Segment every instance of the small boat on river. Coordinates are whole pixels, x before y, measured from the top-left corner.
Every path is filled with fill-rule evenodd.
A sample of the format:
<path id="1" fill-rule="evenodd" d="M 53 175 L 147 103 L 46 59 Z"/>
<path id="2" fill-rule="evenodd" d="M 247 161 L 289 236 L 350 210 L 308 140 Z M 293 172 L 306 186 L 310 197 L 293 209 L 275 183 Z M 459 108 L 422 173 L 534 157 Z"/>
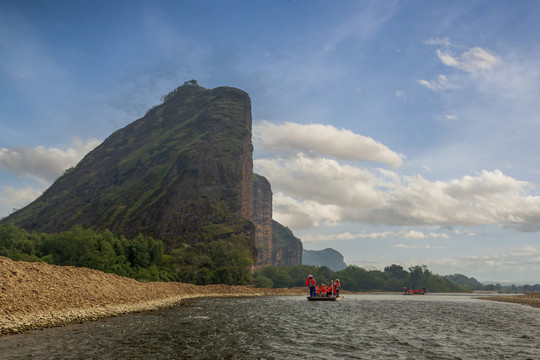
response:
<path id="1" fill-rule="evenodd" d="M 313 297 L 309 296 L 307 297 L 308 301 L 337 301 L 343 299 L 343 297 L 341 296 L 327 296 L 329 297 L 321 296 Z"/>
<path id="2" fill-rule="evenodd" d="M 404 292 L 403 295 L 425 295 L 425 290 L 409 290 L 408 292 Z"/>

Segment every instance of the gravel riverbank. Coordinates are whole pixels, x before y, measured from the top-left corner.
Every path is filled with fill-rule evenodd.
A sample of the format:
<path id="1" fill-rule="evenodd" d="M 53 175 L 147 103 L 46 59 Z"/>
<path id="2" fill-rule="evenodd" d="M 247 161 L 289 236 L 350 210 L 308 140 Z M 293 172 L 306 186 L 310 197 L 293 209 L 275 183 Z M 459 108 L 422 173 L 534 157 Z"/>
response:
<path id="1" fill-rule="evenodd" d="M 480 299 L 494 301 L 505 302 L 516 303 L 524 305 L 528 305 L 532 307 L 540 308 L 540 293 L 531 293 L 527 294 L 520 295 L 504 296 L 496 296 L 484 297 Z"/>
<path id="2" fill-rule="evenodd" d="M 141 283 L 135 280 L 86 268 L 50 265 L 45 263 L 31 263 L 11 260 L 0 256 L 0 335 L 34 329 L 57 326 L 136 312 L 147 311 L 175 306 L 190 298 L 207 297 L 255 296 L 274 295 L 308 295 L 308 288 L 284 289 L 264 289 L 242 286 L 215 285 L 201 286 L 172 282 L 163 282 Z"/>

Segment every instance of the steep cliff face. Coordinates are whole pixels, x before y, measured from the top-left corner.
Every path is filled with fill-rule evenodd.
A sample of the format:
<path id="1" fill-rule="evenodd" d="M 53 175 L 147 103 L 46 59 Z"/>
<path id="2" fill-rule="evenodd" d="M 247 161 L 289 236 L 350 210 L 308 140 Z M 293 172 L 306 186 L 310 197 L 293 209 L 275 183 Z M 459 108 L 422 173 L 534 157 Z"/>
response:
<path id="1" fill-rule="evenodd" d="M 300 240 L 293 235 L 292 231 L 272 219 L 272 196 L 271 185 L 265 177 L 253 173 L 253 222 L 255 226 L 255 245 L 258 252 L 258 257 L 255 263 L 255 267 L 259 268 L 267 266 L 293 266 L 302 264 L 302 244 Z"/>
<path id="2" fill-rule="evenodd" d="M 255 243 L 258 253 L 258 257 L 255 263 L 255 268 L 272 265 L 272 254 L 273 250 L 272 233 L 272 193 L 270 184 L 267 179 L 257 174 L 253 174 L 253 222 L 255 226 Z"/>
<path id="3" fill-rule="evenodd" d="M 302 256 L 303 246 L 301 240 L 295 237 L 290 229 L 273 220 L 272 221 L 272 242 L 273 246 L 272 257 L 272 265 L 277 266 L 294 266 L 302 264 Z"/>
<path id="4" fill-rule="evenodd" d="M 1 221 L 11 222 L 26 229 L 47 232 L 57 232 L 66 230 L 77 224 L 99 231 L 107 229 L 127 237 L 134 237 L 141 233 L 164 241 L 167 247 L 175 247 L 181 244 L 228 237 L 237 239 L 255 255 L 254 240 L 252 186 L 251 102 L 248 95 L 241 90 L 227 87 L 212 89 L 201 88 L 193 80 L 178 88 L 165 97 L 164 103 L 151 109 L 144 117 L 117 131 L 91 152 L 74 168 L 69 170 L 34 202 Z M 216 231 L 216 224 L 222 224 Z"/>

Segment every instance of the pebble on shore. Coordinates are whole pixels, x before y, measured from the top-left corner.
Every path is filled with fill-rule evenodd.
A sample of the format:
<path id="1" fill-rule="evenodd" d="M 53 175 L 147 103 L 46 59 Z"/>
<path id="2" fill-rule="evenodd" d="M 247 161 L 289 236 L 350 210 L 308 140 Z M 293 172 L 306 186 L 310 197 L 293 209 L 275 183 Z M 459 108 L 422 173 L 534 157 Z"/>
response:
<path id="1" fill-rule="evenodd" d="M 243 286 L 215 285 L 200 286 L 175 282 L 158 282 L 142 283 L 135 280 L 86 268 L 14 261 L 8 258 L 0 256 L 0 335 L 93 320 L 130 313 L 155 310 L 175 306 L 190 298 L 207 297 L 255 296 L 272 295 L 305 295 L 309 292 L 305 288 L 285 289 L 272 289 Z"/>

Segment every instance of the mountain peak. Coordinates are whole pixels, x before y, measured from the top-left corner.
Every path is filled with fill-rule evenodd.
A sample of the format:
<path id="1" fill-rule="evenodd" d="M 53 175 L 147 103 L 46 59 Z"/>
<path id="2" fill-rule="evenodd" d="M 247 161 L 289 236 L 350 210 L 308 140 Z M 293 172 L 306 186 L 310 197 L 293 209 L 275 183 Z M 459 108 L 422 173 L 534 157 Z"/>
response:
<path id="1" fill-rule="evenodd" d="M 229 223 L 240 224 L 252 217 L 252 179 L 251 104 L 248 94 L 238 89 L 225 87 L 205 90 L 192 79 L 165 96 L 163 104 L 155 107 L 142 118 L 111 134 L 102 144 L 92 151 L 74 168 L 55 181 L 39 198 L 24 208 L 3 219 L 2 222 L 12 222 L 26 229 L 47 232 L 66 231 L 76 224 L 99 231 L 107 229 L 127 237 L 135 237 L 139 233 L 159 239 L 172 246 L 184 241 L 193 242 L 201 238 L 201 227 L 212 224 Z"/>

